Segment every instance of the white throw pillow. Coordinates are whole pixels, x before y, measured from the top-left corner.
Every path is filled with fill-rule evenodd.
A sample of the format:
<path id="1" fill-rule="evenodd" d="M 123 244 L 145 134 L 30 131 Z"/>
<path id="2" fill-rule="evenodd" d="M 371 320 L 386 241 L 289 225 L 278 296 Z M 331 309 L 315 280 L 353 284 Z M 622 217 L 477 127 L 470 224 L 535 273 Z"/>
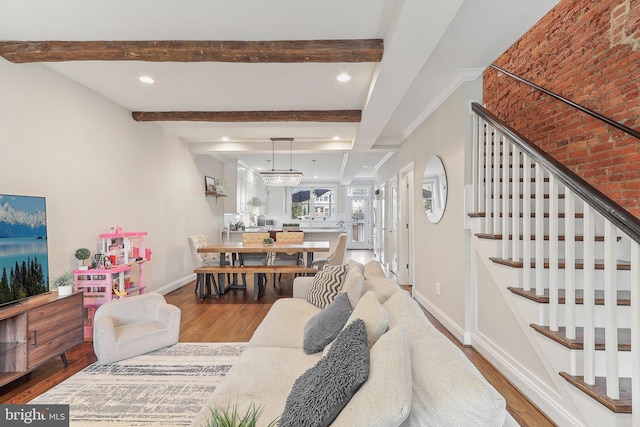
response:
<path id="1" fill-rule="evenodd" d="M 347 271 L 348 267 L 345 263 L 344 265 L 330 265 L 326 266 L 314 276 L 313 281 L 307 295 L 307 301 L 320 308 L 323 308 L 332 302 L 339 292 L 343 284 Z"/>
<path id="2" fill-rule="evenodd" d="M 387 277 L 379 261 L 375 260 L 370 260 L 364 267 L 364 277 L 367 279 L 375 277 Z"/>
<path id="3" fill-rule="evenodd" d="M 365 283 L 364 278 L 360 271 L 356 269 L 350 269 L 344 282 L 341 292 L 347 294 L 351 307 L 351 308 L 355 308 L 365 291 Z"/>
<path id="4" fill-rule="evenodd" d="M 359 271 L 364 277 L 364 265 L 358 262 L 353 260 L 350 260 L 346 263 L 348 264 L 349 272 L 353 271 L 351 270 L 355 270 Z"/>
<path id="5" fill-rule="evenodd" d="M 401 289 L 393 280 L 383 277 L 376 277 L 366 279 L 365 282 L 366 291 L 373 291 L 376 295 L 380 303 L 383 304 L 393 295 Z"/>
<path id="6" fill-rule="evenodd" d="M 345 426 L 390 427 L 400 426 L 410 413 L 412 400 L 412 375 L 410 343 L 406 326 L 400 326 L 390 330 L 381 337 L 371 349 L 370 356 L 370 370 L 368 379 L 351 399 L 335 420 L 334 425 Z"/>
<path id="7" fill-rule="evenodd" d="M 351 315 L 347 321 L 345 327 L 350 324 L 353 320 L 360 318 L 365 322 L 367 334 L 367 339 L 370 349 L 380 337 L 388 330 L 389 320 L 388 314 L 382 306 L 373 292 L 366 292 L 362 297 L 354 309 Z"/>

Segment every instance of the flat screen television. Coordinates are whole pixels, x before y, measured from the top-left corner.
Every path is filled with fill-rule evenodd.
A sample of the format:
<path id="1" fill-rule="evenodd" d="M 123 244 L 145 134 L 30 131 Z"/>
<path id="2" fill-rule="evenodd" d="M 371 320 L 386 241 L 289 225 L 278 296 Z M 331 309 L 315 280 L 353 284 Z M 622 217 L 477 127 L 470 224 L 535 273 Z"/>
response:
<path id="1" fill-rule="evenodd" d="M 0 194 L 0 307 L 36 295 L 49 292 L 48 250 L 47 241 L 46 203 L 45 197 Z"/>

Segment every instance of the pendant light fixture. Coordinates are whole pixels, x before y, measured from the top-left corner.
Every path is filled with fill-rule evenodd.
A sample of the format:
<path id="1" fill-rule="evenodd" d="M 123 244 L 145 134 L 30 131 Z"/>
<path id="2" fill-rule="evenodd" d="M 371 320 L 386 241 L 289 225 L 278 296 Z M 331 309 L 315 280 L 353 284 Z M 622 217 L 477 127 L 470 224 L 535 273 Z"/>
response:
<path id="1" fill-rule="evenodd" d="M 303 174 L 300 172 L 292 169 L 292 148 L 293 138 L 270 138 L 272 142 L 272 169 L 266 171 L 260 172 L 260 175 L 267 186 L 292 186 L 300 184 Z M 275 170 L 275 141 L 290 141 L 290 170 Z"/>

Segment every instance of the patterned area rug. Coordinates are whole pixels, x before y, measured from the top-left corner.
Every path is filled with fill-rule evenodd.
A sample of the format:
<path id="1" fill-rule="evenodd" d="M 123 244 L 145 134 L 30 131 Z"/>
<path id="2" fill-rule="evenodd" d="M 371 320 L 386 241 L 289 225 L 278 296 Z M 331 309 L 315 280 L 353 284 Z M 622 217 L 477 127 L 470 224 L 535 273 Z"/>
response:
<path id="1" fill-rule="evenodd" d="M 70 404 L 70 426 L 188 426 L 203 406 L 216 387 L 244 350 L 246 343 L 179 343 L 173 346 L 112 364 L 104 365 L 93 364 L 30 402 L 34 404 Z"/>

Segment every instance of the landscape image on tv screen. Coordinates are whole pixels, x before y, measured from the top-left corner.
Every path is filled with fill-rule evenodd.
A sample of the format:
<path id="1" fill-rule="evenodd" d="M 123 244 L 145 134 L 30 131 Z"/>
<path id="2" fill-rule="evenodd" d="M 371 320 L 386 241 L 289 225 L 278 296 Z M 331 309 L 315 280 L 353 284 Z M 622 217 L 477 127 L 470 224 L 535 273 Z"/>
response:
<path id="1" fill-rule="evenodd" d="M 0 306 L 9 303 L 49 291 L 48 253 L 47 242 L 46 206 L 44 197 L 22 196 L 0 194 Z"/>

